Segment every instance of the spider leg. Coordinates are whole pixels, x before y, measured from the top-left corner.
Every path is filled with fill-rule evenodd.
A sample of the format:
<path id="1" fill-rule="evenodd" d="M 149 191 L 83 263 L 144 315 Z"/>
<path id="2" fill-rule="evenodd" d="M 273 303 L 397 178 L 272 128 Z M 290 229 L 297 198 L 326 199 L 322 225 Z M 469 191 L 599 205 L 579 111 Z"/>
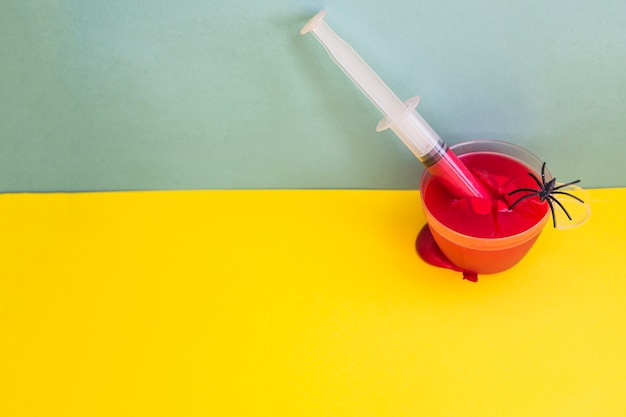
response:
<path id="1" fill-rule="evenodd" d="M 531 194 L 527 194 L 527 195 L 521 197 L 512 204 L 509 206 L 509 210 L 513 209 L 517 204 L 526 199 L 533 197 L 538 196 L 538 194 L 536 191 Z"/>
<path id="2" fill-rule="evenodd" d="M 548 197 L 549 198 L 545 200 L 548 202 L 551 212 L 553 223 L 553 227 L 556 228 L 556 223 L 555 210 L 553 205 L 551 201 L 552 199 Z M 557 202 L 558 204 L 558 201 Z"/>
<path id="3" fill-rule="evenodd" d="M 542 183 L 536 175 L 530 172 L 528 172 L 528 175 L 531 176 L 538 186 L 539 188 L 544 189 L 545 185 L 545 183 Z"/>
<path id="4" fill-rule="evenodd" d="M 560 185 L 554 188 L 553 190 L 558 190 L 560 189 L 571 185 L 576 184 L 580 182 L 580 179 L 573 181 L 563 184 Z"/>
<path id="5" fill-rule="evenodd" d="M 553 191 L 552 195 L 553 194 L 565 195 L 575 199 L 580 202 L 584 204 L 584 201 L 580 198 L 572 194 L 566 192 L 560 191 Z"/>
<path id="6" fill-rule="evenodd" d="M 542 190 L 538 190 L 527 188 L 519 188 L 521 189 L 517 189 L 508 193 L 508 195 L 511 195 L 520 192 L 525 192 L 538 193 Z"/>
<path id="7" fill-rule="evenodd" d="M 544 188 L 546 184 L 545 175 L 546 162 L 543 162 L 541 170 L 541 180 L 543 185 L 542 188 Z"/>
<path id="8" fill-rule="evenodd" d="M 564 212 L 570 221 L 572 219 L 570 215 L 563 205 L 554 197 L 552 196 L 548 196 L 548 201 L 552 201 L 558 204 L 558 205 Z"/>

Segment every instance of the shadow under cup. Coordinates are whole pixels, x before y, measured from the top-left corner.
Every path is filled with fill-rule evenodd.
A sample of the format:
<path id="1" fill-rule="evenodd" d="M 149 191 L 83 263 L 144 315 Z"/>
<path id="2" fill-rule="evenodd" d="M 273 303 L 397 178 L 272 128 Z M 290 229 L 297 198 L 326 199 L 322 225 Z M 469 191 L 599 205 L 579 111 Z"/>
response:
<path id="1" fill-rule="evenodd" d="M 427 223 L 433 238 L 439 248 L 452 264 L 456 266 L 461 270 L 479 274 L 487 274 L 500 272 L 513 266 L 523 258 L 535 242 L 549 218 L 549 210 L 533 224 L 520 233 L 504 237 L 488 238 L 471 236 L 457 232 L 444 224 L 437 217 L 437 213 L 427 206 L 430 181 L 433 175 L 425 169 L 421 179 L 420 191 Z M 529 171 L 539 176 L 541 171 L 542 161 L 530 152 L 523 148 L 507 142 L 492 140 L 478 140 L 461 143 L 451 147 L 454 153 L 462 159 L 462 155 L 473 153 L 493 153 L 503 155 L 515 160 L 527 167 Z M 551 179 L 550 173 L 546 172 L 546 182 Z"/>

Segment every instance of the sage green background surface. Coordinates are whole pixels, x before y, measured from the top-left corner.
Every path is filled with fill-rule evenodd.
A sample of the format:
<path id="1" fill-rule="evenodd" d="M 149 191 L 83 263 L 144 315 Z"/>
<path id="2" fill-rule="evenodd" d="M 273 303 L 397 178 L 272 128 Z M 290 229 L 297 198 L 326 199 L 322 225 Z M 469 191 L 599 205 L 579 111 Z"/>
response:
<path id="1" fill-rule="evenodd" d="M 316 12 L 326 8 L 328 25 L 347 40 L 402 99 L 421 95 L 420 113 L 449 144 L 476 138 L 497 138 L 523 145 L 548 162 L 553 173 L 561 180 L 582 178 L 584 187 L 626 186 L 626 69 L 626 1 L 530 0 L 521 1 L 403 0 L 286 1 L 116 0 L 0 0 L 0 192 L 153 189 L 274 188 L 417 188 L 422 166 L 391 132 L 375 133 L 380 114 L 335 65 L 311 35 L 301 36 L 298 29 Z"/>

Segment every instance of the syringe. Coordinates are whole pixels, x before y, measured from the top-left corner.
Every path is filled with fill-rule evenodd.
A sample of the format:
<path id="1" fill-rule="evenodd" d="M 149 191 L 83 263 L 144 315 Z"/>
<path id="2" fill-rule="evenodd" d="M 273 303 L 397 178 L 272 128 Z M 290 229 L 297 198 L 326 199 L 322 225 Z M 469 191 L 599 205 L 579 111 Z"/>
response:
<path id="1" fill-rule="evenodd" d="M 354 50 L 351 46 L 338 36 L 324 21 L 325 11 L 321 11 L 308 21 L 301 30 L 301 34 L 312 33 L 324 47 L 334 61 L 361 90 L 384 116 L 377 127 L 378 132 L 390 128 L 428 169 L 434 175 L 439 177 L 451 193 L 457 197 L 475 197 L 483 199 L 491 199 L 489 191 L 474 176 L 419 114 L 415 109 L 419 102 L 419 97 L 412 98 L 403 103 Z"/>

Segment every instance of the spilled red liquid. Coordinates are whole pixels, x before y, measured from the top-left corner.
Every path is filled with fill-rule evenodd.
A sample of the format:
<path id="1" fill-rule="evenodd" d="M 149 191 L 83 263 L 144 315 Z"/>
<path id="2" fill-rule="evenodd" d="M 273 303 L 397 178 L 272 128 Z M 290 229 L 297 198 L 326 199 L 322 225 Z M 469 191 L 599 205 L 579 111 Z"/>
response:
<path id="1" fill-rule="evenodd" d="M 511 236 L 523 232 L 538 223 L 546 214 L 548 206 L 537 197 L 528 198 L 509 210 L 509 206 L 519 198 L 529 193 L 521 192 L 508 196 L 510 192 L 520 188 L 538 189 L 537 185 L 528 173 L 530 169 L 516 160 L 501 154 L 480 152 L 460 155 L 460 159 L 475 176 L 489 191 L 492 201 L 468 197 L 456 198 L 449 193 L 438 177 L 432 176 L 423 193 L 424 203 L 432 214 L 443 224 L 455 231 L 470 236 L 482 238 L 497 238 Z"/>

